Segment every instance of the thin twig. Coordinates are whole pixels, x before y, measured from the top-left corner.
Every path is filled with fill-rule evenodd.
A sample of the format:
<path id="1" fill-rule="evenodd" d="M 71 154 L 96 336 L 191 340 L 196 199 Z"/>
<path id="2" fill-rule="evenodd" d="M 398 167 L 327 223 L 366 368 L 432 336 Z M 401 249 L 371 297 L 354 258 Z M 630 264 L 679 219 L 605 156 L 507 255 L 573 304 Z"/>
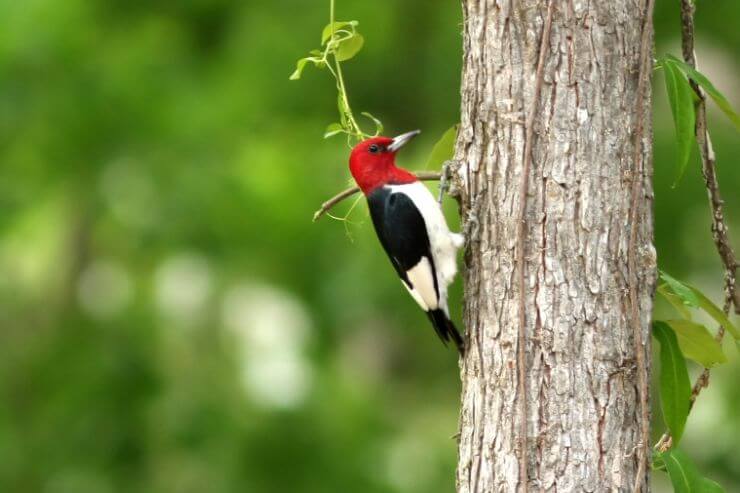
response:
<path id="1" fill-rule="evenodd" d="M 736 271 L 738 267 L 735 254 L 732 248 L 724 218 L 723 205 L 716 173 L 716 161 L 708 129 L 706 115 L 706 97 L 703 91 L 694 81 L 689 81 L 698 98 L 695 107 L 696 117 L 695 134 L 702 162 L 702 170 L 712 215 L 712 235 L 717 251 L 725 269 L 725 299 L 723 310 L 725 314 L 729 315 L 731 307 L 734 303 L 736 313 L 740 313 L 740 303 L 736 289 Z M 694 6 L 692 0 L 681 0 L 682 42 L 682 52 L 684 61 L 696 69 L 696 58 L 694 50 Z M 709 385 L 710 370 L 706 367 L 697 379 L 692 389 L 690 401 L 690 410 L 701 391 Z M 654 447 L 662 452 L 668 450 L 672 444 L 672 438 L 669 432 L 665 432 Z M 724 327 L 720 326 L 715 338 L 720 343 L 725 333 Z"/>
<path id="2" fill-rule="evenodd" d="M 646 361 L 645 346 L 637 296 L 638 283 L 636 270 L 637 214 L 641 186 L 644 181 L 643 144 L 644 138 L 643 131 L 646 87 L 649 83 L 651 71 L 651 56 L 652 20 L 654 0 L 647 0 L 645 11 L 640 43 L 638 80 L 635 113 L 636 123 L 632 174 L 631 201 L 629 215 L 630 228 L 628 250 L 628 276 L 630 312 L 637 364 L 641 427 L 640 440 L 637 445 L 638 451 L 638 466 L 633 489 L 635 493 L 642 491 L 650 437 L 650 421 L 648 401 L 649 391 Z"/>
<path id="3" fill-rule="evenodd" d="M 314 213 L 313 220 L 314 222 L 340 202 L 360 191 L 359 187 L 351 187 L 341 192 L 324 202 L 318 210 Z M 419 172 L 415 174 L 418 179 L 422 181 L 435 181 L 439 180 L 441 176 L 441 172 Z"/>
<path id="4" fill-rule="evenodd" d="M 349 101 L 341 67 L 341 63 L 337 56 L 336 50 L 330 50 L 333 44 L 335 33 L 335 0 L 330 0 L 330 36 L 324 52 L 324 57 L 325 65 L 335 78 L 337 90 L 343 103 L 340 109 L 340 119 L 344 125 L 345 120 L 349 129 L 344 128 L 347 135 L 348 143 L 354 138 L 358 140 L 362 140 L 368 136 L 362 130 L 355 119 Z M 334 65 L 334 69 L 326 58 L 330 51 L 333 57 Z"/>
<path id="5" fill-rule="evenodd" d="M 535 78 L 535 84 L 531 108 L 526 123 L 522 170 L 520 188 L 516 236 L 517 247 L 516 252 L 517 280 L 519 295 L 519 305 L 518 316 L 519 320 L 517 352 L 519 409 L 520 418 L 519 429 L 519 447 L 520 451 L 519 466 L 519 483 L 522 492 L 526 493 L 528 488 L 527 469 L 528 465 L 527 434 L 527 406 L 526 383 L 527 374 L 526 361 L 526 301 L 525 264 L 526 214 L 534 132 L 534 123 L 537 113 L 544 76 L 545 54 L 548 49 L 551 30 L 554 5 L 554 0 L 549 0 L 539 50 Z"/>
<path id="6" fill-rule="evenodd" d="M 702 171 L 712 213 L 712 222 L 711 231 L 716 248 L 725 269 L 726 281 L 726 294 L 735 306 L 735 312 L 740 315 L 740 298 L 735 286 L 738 264 L 736 256 L 732 248 L 727 226 L 724 219 L 723 205 L 716 173 L 715 156 L 708 130 L 706 114 L 706 96 L 703 91 L 694 81 L 690 80 L 691 85 L 698 98 L 696 105 L 696 121 L 695 134 L 700 153 L 702 164 Z M 694 6 L 692 0 L 681 0 L 682 36 L 682 51 L 685 62 L 696 69 L 696 59 L 694 49 Z"/>
<path id="7" fill-rule="evenodd" d="M 728 237 L 728 229 L 724 221 L 723 204 L 719 189 L 719 185 L 716 174 L 716 159 L 708 129 L 706 115 L 706 96 L 703 91 L 693 80 L 689 79 L 690 84 L 698 98 L 695 106 L 696 114 L 695 134 L 700 153 L 702 164 L 702 173 L 704 177 L 710 206 L 712 213 L 712 224 L 711 228 L 714 242 L 718 253 L 726 272 L 727 281 L 726 290 L 730 303 L 735 303 L 736 309 L 740 309 L 735 297 L 735 272 L 738 265 Z M 682 42 L 682 53 L 685 62 L 692 67 L 696 68 L 696 58 L 694 50 L 694 6 L 691 0 L 681 0 Z M 729 314 L 729 307 L 726 300 L 725 313 Z"/>

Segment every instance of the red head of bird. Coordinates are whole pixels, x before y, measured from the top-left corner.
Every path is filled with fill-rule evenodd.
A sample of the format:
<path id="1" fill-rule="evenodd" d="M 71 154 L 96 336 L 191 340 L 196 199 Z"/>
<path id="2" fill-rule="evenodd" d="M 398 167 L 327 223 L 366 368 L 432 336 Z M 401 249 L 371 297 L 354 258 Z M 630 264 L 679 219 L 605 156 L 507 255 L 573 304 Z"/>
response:
<path id="1" fill-rule="evenodd" d="M 352 176 L 361 190 L 366 195 L 381 186 L 388 184 L 402 184 L 411 183 L 418 180 L 413 174 L 396 166 L 395 157 L 398 150 L 420 133 L 419 129 L 399 135 L 395 138 L 383 137 L 375 137 L 362 141 L 353 148 L 350 156 L 349 165 Z"/>

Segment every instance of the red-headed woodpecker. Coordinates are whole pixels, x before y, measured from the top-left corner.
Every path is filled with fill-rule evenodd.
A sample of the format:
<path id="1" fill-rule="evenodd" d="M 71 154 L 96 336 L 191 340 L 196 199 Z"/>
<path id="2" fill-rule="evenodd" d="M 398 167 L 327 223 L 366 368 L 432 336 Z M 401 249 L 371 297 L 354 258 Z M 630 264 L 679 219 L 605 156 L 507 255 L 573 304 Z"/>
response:
<path id="1" fill-rule="evenodd" d="M 456 252 L 463 244 L 463 236 L 449 231 L 441 209 L 429 190 L 411 173 L 396 166 L 395 159 L 397 151 L 421 132 L 417 130 L 393 138 L 377 137 L 365 140 L 354 147 L 351 153 L 349 166 L 354 179 L 366 198 L 377 235 L 391 262 L 409 293 L 427 314 L 437 333 L 444 343 L 452 339 L 462 355 L 464 349 L 463 340 L 449 317 L 447 290 L 457 271 Z"/>

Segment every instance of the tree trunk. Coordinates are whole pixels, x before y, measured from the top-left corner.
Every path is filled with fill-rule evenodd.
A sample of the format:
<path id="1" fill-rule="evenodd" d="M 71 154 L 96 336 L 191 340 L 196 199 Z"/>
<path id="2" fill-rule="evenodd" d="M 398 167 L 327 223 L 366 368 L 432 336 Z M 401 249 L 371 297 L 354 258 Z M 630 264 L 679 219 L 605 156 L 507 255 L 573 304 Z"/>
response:
<path id="1" fill-rule="evenodd" d="M 645 491 L 648 479 L 643 438 L 647 430 L 650 347 L 649 327 L 656 270 L 653 245 L 650 72 L 652 57 L 652 5 L 644 0 L 593 0 L 586 2 L 535 0 L 463 0 L 464 40 L 461 123 L 452 170 L 453 193 L 458 194 L 469 242 L 465 257 L 465 314 L 467 352 L 461 363 L 462 389 L 457 484 L 458 492 L 547 491 Z"/>

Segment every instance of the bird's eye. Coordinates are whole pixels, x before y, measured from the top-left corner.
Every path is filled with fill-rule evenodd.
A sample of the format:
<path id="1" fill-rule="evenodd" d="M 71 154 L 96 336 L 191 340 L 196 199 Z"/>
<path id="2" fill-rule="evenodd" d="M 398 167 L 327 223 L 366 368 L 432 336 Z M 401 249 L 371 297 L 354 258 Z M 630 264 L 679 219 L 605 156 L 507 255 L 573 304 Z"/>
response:
<path id="1" fill-rule="evenodd" d="M 368 149 L 371 153 L 375 154 L 379 152 L 379 146 L 375 144 L 371 144 Z"/>

